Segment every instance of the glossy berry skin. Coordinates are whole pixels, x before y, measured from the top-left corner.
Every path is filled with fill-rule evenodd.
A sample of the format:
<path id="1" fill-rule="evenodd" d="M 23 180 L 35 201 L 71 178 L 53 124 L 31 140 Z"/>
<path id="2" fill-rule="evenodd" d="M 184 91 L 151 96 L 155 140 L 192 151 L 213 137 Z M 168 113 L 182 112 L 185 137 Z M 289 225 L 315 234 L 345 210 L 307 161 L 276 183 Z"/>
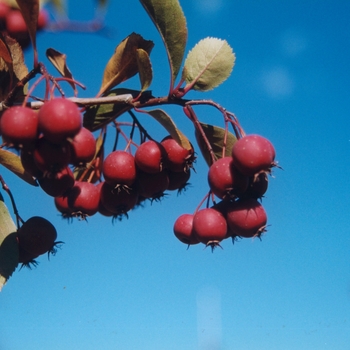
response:
<path id="1" fill-rule="evenodd" d="M 261 171 L 265 171 L 269 172 L 272 166 L 274 166 L 275 150 L 271 142 L 267 139 L 259 135 L 253 135 L 255 134 L 245 136 L 234 143 L 232 150 L 232 156 L 234 160 L 235 165 L 240 172 L 248 176 L 252 176 L 257 173 Z"/>
<path id="2" fill-rule="evenodd" d="M 160 143 L 150 140 L 141 144 L 137 149 L 135 153 L 135 162 L 138 168 L 143 171 L 149 173 L 159 173 L 163 168 L 163 159 L 167 156 L 164 147 Z"/>
<path id="3" fill-rule="evenodd" d="M 226 217 L 228 226 L 235 236 L 239 236 L 247 238 L 259 236 L 264 232 L 266 226 L 267 220 L 267 216 L 265 211 L 263 207 L 256 199 L 252 198 L 245 198 L 231 203 L 227 210 Z"/>
<path id="4" fill-rule="evenodd" d="M 161 143 L 165 150 L 167 155 L 167 166 L 169 170 L 176 172 L 182 172 L 191 168 L 194 160 L 194 153 L 193 149 L 188 150 L 180 146 L 171 136 L 166 136 L 161 142 Z"/>
<path id="5" fill-rule="evenodd" d="M 75 181 L 74 186 L 69 190 L 67 194 L 69 207 L 72 209 L 72 212 L 76 213 L 84 218 L 86 216 L 91 216 L 97 213 L 99 207 L 100 195 L 100 191 L 93 183 L 79 181 Z"/>
<path id="6" fill-rule="evenodd" d="M 102 169 L 104 177 L 106 182 L 113 186 L 121 185 L 132 186 L 136 179 L 136 166 L 133 155 L 127 152 L 123 151 L 113 151 L 106 157 L 103 163 Z"/>
<path id="7" fill-rule="evenodd" d="M 72 150 L 71 159 L 71 163 L 75 165 L 83 165 L 89 162 L 94 158 L 96 151 L 96 142 L 93 134 L 86 128 L 82 127 L 78 133 L 74 136 L 71 142 Z"/>
<path id="8" fill-rule="evenodd" d="M 212 208 L 206 208 L 202 209 L 195 213 L 193 220 L 193 228 L 194 234 L 200 242 L 209 245 L 213 243 L 218 243 L 227 237 L 227 224 L 225 218 L 222 213 Z"/>
<path id="9" fill-rule="evenodd" d="M 73 138 L 80 130 L 82 126 L 82 119 L 78 108 L 74 102 L 64 98 L 56 98 L 45 102 L 38 112 L 39 124 L 39 129 L 47 140 L 54 143 L 60 143 L 68 138 Z"/>
<path id="10" fill-rule="evenodd" d="M 57 210 L 61 213 L 63 217 L 67 217 L 68 218 L 72 216 L 73 211 L 69 206 L 68 201 L 68 197 L 66 196 L 58 196 L 54 198 L 54 203 Z"/>
<path id="11" fill-rule="evenodd" d="M 177 172 L 168 171 L 169 184 L 167 190 L 173 191 L 176 190 L 182 191 L 180 190 L 186 189 L 186 184 L 187 186 L 191 175 L 191 172 L 189 168 L 187 171 Z"/>
<path id="12" fill-rule="evenodd" d="M 221 199 L 226 198 L 235 198 L 243 194 L 247 190 L 249 182 L 249 178 L 241 173 L 235 168 L 234 163 L 232 157 L 224 157 L 219 159 L 214 163 L 210 166 L 208 174 L 208 182 L 211 190 L 217 197 Z"/>
<path id="13" fill-rule="evenodd" d="M 57 239 L 57 232 L 54 226 L 47 220 L 43 218 L 38 216 L 34 216 L 27 220 L 19 229 L 17 233 L 17 236 L 20 248 L 34 256 L 38 256 L 50 251 L 53 248 L 55 240 Z"/>
<path id="14" fill-rule="evenodd" d="M 37 138 L 38 134 L 38 114 L 33 110 L 29 108 L 20 106 L 15 106 L 6 110 L 2 115 L 0 121 L 0 126 L 2 133 L 3 138 L 6 142 L 11 143 L 15 145 L 23 145 L 33 142 Z"/>
<path id="15" fill-rule="evenodd" d="M 198 244 L 199 242 L 193 231 L 193 221 L 194 215 L 192 214 L 182 214 L 182 215 L 178 217 L 174 224 L 173 231 L 176 237 L 183 243 L 190 245 Z"/>

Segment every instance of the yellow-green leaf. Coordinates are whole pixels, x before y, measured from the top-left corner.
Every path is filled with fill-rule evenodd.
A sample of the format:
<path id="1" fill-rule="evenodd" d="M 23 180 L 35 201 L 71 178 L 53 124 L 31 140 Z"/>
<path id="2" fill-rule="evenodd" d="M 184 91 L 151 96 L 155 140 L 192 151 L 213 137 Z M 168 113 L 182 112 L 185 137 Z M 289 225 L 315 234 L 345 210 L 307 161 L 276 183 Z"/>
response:
<path id="1" fill-rule="evenodd" d="M 232 152 L 232 148 L 237 139 L 231 132 L 227 132 L 226 145 L 225 142 L 225 129 L 223 128 L 208 124 L 200 123 L 204 133 L 209 142 L 216 159 L 223 158 L 223 147 L 225 146 L 225 156 L 231 156 Z M 195 133 L 196 139 L 201 152 L 205 160 L 209 166 L 212 164 L 212 159 L 208 148 L 201 134 L 200 134 L 196 128 Z"/>
<path id="2" fill-rule="evenodd" d="M 186 19 L 178 0 L 140 0 L 140 1 L 144 7 L 160 33 L 166 48 L 171 70 L 171 86 L 173 87 L 182 63 L 186 46 L 188 33 L 187 28 Z"/>
<path id="3" fill-rule="evenodd" d="M 0 193 L 0 291 L 15 270 L 18 264 L 19 255 L 18 248 L 18 244 L 16 238 L 16 233 L 17 229 L 5 204 L 3 201 L 2 195 Z"/>
<path id="4" fill-rule="evenodd" d="M 37 184 L 33 177 L 25 171 L 22 164 L 19 156 L 9 151 L 2 149 L 0 149 L 0 164 L 2 165 L 28 183 L 34 186 L 37 186 Z"/>
<path id="5" fill-rule="evenodd" d="M 151 84 L 153 76 L 152 66 L 151 63 L 150 58 L 148 54 L 145 50 L 141 49 L 137 49 L 136 54 L 137 52 L 137 61 L 140 79 L 141 85 L 141 92 L 142 92 L 148 89 Z"/>
<path id="6" fill-rule="evenodd" d="M 143 39 L 141 35 L 134 33 L 132 33 L 118 45 L 113 55 L 110 59 L 105 69 L 102 84 L 98 95 L 101 95 L 115 86 L 132 77 L 138 73 L 137 49 L 144 49 L 149 55 L 154 45 L 153 42 Z"/>
<path id="7" fill-rule="evenodd" d="M 189 53 L 185 61 L 182 77 L 187 83 L 185 89 L 192 88 L 199 91 L 207 91 L 216 87 L 226 80 L 231 75 L 235 60 L 235 55 L 226 40 L 223 40 L 215 38 L 206 38 L 197 43 L 193 49 Z"/>
<path id="8" fill-rule="evenodd" d="M 36 34 L 38 17 L 40 9 L 40 0 L 16 0 L 24 19 L 28 29 L 29 35 L 31 39 L 33 47 L 34 53 L 34 66 L 36 67 L 38 63 L 38 56 L 36 44 Z"/>
<path id="9" fill-rule="evenodd" d="M 72 73 L 70 71 L 66 63 L 66 55 L 61 53 L 53 48 L 50 48 L 46 50 L 46 56 L 47 56 L 49 60 L 62 76 L 69 79 L 73 79 Z M 75 92 L 76 88 L 74 83 L 73 82 L 69 82 L 69 83 L 72 87 Z"/>
<path id="10" fill-rule="evenodd" d="M 157 110 L 151 110 L 146 112 L 149 114 L 161 124 L 178 143 L 184 148 L 188 150 L 191 150 L 192 148 L 191 144 L 187 137 L 177 128 L 174 122 L 170 116 L 167 113 L 160 109 L 155 109 Z"/>

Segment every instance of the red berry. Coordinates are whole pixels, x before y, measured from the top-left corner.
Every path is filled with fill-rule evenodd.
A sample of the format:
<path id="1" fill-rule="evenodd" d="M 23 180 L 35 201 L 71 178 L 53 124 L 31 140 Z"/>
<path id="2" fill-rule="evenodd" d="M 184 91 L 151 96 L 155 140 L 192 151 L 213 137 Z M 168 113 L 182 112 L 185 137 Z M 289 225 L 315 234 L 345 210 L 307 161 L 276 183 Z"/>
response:
<path id="1" fill-rule="evenodd" d="M 161 143 L 165 149 L 167 156 L 168 161 L 167 164 L 169 170 L 177 172 L 182 172 L 191 168 L 194 160 L 194 150 L 192 149 L 188 150 L 179 145 L 171 136 L 168 136 L 162 140 Z"/>
<path id="2" fill-rule="evenodd" d="M 191 173 L 189 168 L 187 171 L 177 172 L 168 171 L 169 184 L 167 190 L 173 191 L 174 190 L 179 190 L 180 192 L 184 189 L 186 189 L 186 186 L 189 184 L 188 181 L 190 179 Z"/>
<path id="3" fill-rule="evenodd" d="M 7 13 L 6 20 L 6 28 L 10 36 L 14 37 L 15 38 L 21 38 L 25 36 L 28 36 L 28 32 L 26 24 L 22 15 L 20 11 L 16 9 L 12 9 Z"/>
<path id="4" fill-rule="evenodd" d="M 38 114 L 39 122 L 39 128 L 46 139 L 54 143 L 60 143 L 68 138 L 74 137 L 80 130 L 82 126 L 82 119 L 78 108 L 75 103 L 65 98 L 55 98 L 44 103 L 44 104 L 40 109 Z"/>
<path id="5" fill-rule="evenodd" d="M 263 207 L 256 199 L 252 198 L 244 198 L 246 199 L 241 199 L 235 202 L 230 203 L 226 215 L 227 223 L 230 229 L 234 234 L 234 235 L 249 238 L 249 237 L 260 236 L 265 230 L 266 225 L 267 221 L 267 216 L 265 211 Z"/>
<path id="6" fill-rule="evenodd" d="M 6 2 L 0 1 L 0 28 L 2 29 L 4 27 L 6 19 L 6 17 L 9 12 L 11 8 L 10 7 Z"/>
<path id="7" fill-rule="evenodd" d="M 265 171 L 257 174 L 251 178 L 250 179 L 249 185 L 247 190 L 244 194 L 244 196 L 258 199 L 263 197 L 268 188 L 268 177 Z"/>
<path id="8" fill-rule="evenodd" d="M 193 221 L 193 230 L 195 235 L 199 241 L 207 245 L 209 245 L 213 248 L 218 245 L 221 241 L 227 237 L 227 225 L 226 220 L 222 213 L 212 208 L 205 208 L 195 213 Z"/>
<path id="9" fill-rule="evenodd" d="M 26 172 L 27 172 L 34 177 L 38 178 L 42 176 L 43 174 L 41 170 L 40 171 L 34 160 L 33 153 L 32 149 L 23 148 L 20 153 L 20 157 L 22 165 Z"/>
<path id="10" fill-rule="evenodd" d="M 271 142 L 267 139 L 259 135 L 247 135 L 234 143 L 232 150 L 232 157 L 233 157 L 235 166 L 237 167 L 239 171 L 248 176 L 252 176 L 258 172 L 263 171 L 270 172 L 271 167 L 274 166 L 275 152 L 274 148 Z"/>
<path id="11" fill-rule="evenodd" d="M 21 145 L 30 143 L 36 139 L 38 135 L 38 114 L 33 110 L 29 108 L 20 106 L 16 106 L 8 109 L 4 112 L 0 119 L 2 135 L 5 142 L 11 143 L 15 145 Z"/>
<path id="12" fill-rule="evenodd" d="M 71 143 L 72 147 L 71 163 L 75 165 L 81 165 L 85 164 L 89 162 L 94 158 L 96 151 L 96 142 L 93 134 L 86 128 L 82 127 L 78 133 L 74 136 Z"/>
<path id="13" fill-rule="evenodd" d="M 39 12 L 37 25 L 37 29 L 40 30 L 44 29 L 47 25 L 49 21 L 49 17 L 48 13 L 45 9 L 41 9 Z"/>
<path id="14" fill-rule="evenodd" d="M 100 195 L 100 191 L 97 186 L 89 182 L 75 181 L 74 186 L 69 190 L 67 194 L 68 200 L 68 204 L 72 211 L 78 215 L 84 218 L 87 216 L 91 216 L 97 213 L 99 207 Z"/>
<path id="15" fill-rule="evenodd" d="M 54 173 L 59 171 L 66 167 L 70 163 L 71 155 L 70 146 L 68 142 L 60 144 L 54 144 L 50 142 L 45 138 L 41 137 L 37 142 L 36 146 L 33 152 L 33 158 L 39 170 L 46 172 L 50 172 Z"/>
<path id="16" fill-rule="evenodd" d="M 169 185 L 169 178 L 167 172 L 163 171 L 156 174 L 152 174 L 140 171 L 138 171 L 137 176 L 137 188 L 139 195 L 145 198 L 154 199 L 158 199 L 163 196 L 163 194 L 167 189 Z"/>
<path id="17" fill-rule="evenodd" d="M 59 196 L 54 198 L 54 203 L 57 209 L 62 215 L 65 218 L 69 218 L 72 216 L 73 212 L 73 211 L 69 206 L 68 201 L 68 197 L 66 196 Z"/>
<path id="18" fill-rule="evenodd" d="M 132 188 L 124 189 L 126 188 L 116 188 L 105 182 L 103 182 L 101 189 L 100 195 L 100 199 L 103 206 L 106 209 L 114 215 L 120 215 L 125 214 L 135 206 L 138 200 L 138 192 Z"/>
<path id="19" fill-rule="evenodd" d="M 135 163 L 134 158 L 130 153 L 123 151 L 113 151 L 104 160 L 102 169 L 104 177 L 106 182 L 113 186 L 121 185 L 125 185 L 130 187 L 135 182 L 136 176 L 136 167 Z"/>
<path id="20" fill-rule="evenodd" d="M 182 242 L 186 244 L 191 245 L 199 243 L 199 242 L 198 238 L 194 235 L 193 228 L 193 221 L 194 215 L 192 214 L 183 214 L 179 217 L 178 217 L 174 224 L 173 230 L 176 237 Z"/>
<path id="21" fill-rule="evenodd" d="M 234 163 L 232 157 L 223 157 L 218 160 L 211 165 L 209 169 L 208 176 L 208 180 L 211 191 L 218 197 L 221 199 L 226 198 L 234 198 L 243 194 L 247 190 L 249 181 L 248 177 L 242 174 L 234 167 Z"/>
<path id="22" fill-rule="evenodd" d="M 166 156 L 166 153 L 163 146 L 160 143 L 150 140 L 141 144 L 137 149 L 135 153 L 135 162 L 138 168 L 143 171 L 149 173 L 159 173 L 163 168 L 163 161 Z"/>
<path id="23" fill-rule="evenodd" d="M 44 191 L 49 195 L 55 197 L 64 195 L 66 192 L 74 186 L 75 181 L 73 173 L 69 167 L 67 167 L 56 173 L 47 173 L 42 177 L 38 179 L 39 184 Z"/>
<path id="24" fill-rule="evenodd" d="M 38 256 L 50 251 L 53 247 L 55 241 L 57 237 L 57 233 L 55 227 L 47 220 L 43 218 L 38 216 L 34 216 L 27 220 L 20 228 L 17 233 L 19 245 L 23 250 L 31 254 Z"/>

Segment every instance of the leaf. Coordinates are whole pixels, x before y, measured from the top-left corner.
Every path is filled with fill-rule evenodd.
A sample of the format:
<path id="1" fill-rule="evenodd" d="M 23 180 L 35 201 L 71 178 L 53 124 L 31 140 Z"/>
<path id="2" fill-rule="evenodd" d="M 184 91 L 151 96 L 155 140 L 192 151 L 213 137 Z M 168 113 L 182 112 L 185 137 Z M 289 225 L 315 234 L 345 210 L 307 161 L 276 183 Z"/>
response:
<path id="1" fill-rule="evenodd" d="M 185 62 L 182 77 L 187 83 L 186 89 L 192 88 L 199 91 L 207 91 L 216 87 L 226 80 L 230 75 L 234 66 L 235 58 L 232 48 L 228 45 L 227 41 L 215 38 L 206 38 L 197 43 L 193 49 L 189 53 Z"/>
<path id="2" fill-rule="evenodd" d="M 19 255 L 18 248 L 18 244 L 16 238 L 16 233 L 17 229 L 3 200 L 3 199 L 0 193 L 0 291 L 15 270 L 18 264 Z"/>
<path id="3" fill-rule="evenodd" d="M 178 129 L 172 119 L 167 113 L 160 109 L 155 109 L 157 110 L 151 110 L 146 112 L 149 114 L 161 124 L 178 143 L 184 148 L 188 150 L 191 150 L 192 148 L 191 144 L 187 137 Z"/>
<path id="4" fill-rule="evenodd" d="M 70 79 L 73 79 L 72 73 L 70 71 L 66 63 L 66 55 L 61 53 L 53 48 L 50 48 L 46 50 L 46 55 L 50 61 L 53 65 L 63 77 Z M 76 92 L 76 88 L 74 83 L 73 82 L 69 82 L 69 83 L 72 87 L 74 91 L 75 92 Z"/>
<path id="5" fill-rule="evenodd" d="M 178 0 L 139 0 L 144 7 L 157 28 L 165 45 L 170 65 L 171 73 L 171 87 L 173 87 L 182 63 L 186 46 L 188 33 L 187 28 L 186 19 Z"/>
<path id="6" fill-rule="evenodd" d="M 137 52 L 137 57 L 136 55 L 141 85 L 141 92 L 142 92 L 148 89 L 151 84 L 153 76 L 153 74 L 151 62 L 148 54 L 145 50 L 141 49 L 137 49 L 136 54 Z"/>
<path id="7" fill-rule="evenodd" d="M 1 164 L 9 170 L 21 178 L 21 179 L 34 186 L 37 186 L 37 184 L 33 177 L 25 171 L 22 164 L 19 156 L 9 151 L 2 149 L 0 149 L 0 164 Z"/>
<path id="8" fill-rule="evenodd" d="M 1 38 L 2 45 L 1 43 L 0 72 L 0 101 L 4 101 L 11 90 L 16 83 L 24 78 L 28 74 L 28 70 L 24 62 L 24 57 L 23 52 L 19 44 L 13 39 L 7 36 Z M 19 102 L 23 101 L 25 92 L 26 92 L 28 84 L 26 84 L 22 89 L 17 92 L 17 101 Z M 7 63 L 11 59 L 11 64 Z"/>
<path id="9" fill-rule="evenodd" d="M 126 112 L 132 108 L 129 104 L 122 104 L 108 103 L 106 104 L 101 104 L 88 107 L 84 115 L 83 122 L 84 127 L 92 131 L 98 130 L 122 114 Z M 140 95 L 140 91 L 122 88 L 118 88 L 110 91 L 106 96 L 115 96 L 125 94 L 131 94 L 134 98 Z M 148 91 L 142 94 L 144 95 L 148 95 Z"/>
<path id="10" fill-rule="evenodd" d="M 148 41 L 144 39 L 139 34 L 133 33 L 122 41 L 117 47 L 113 55 L 110 59 L 105 69 L 102 84 L 98 95 L 101 95 L 115 86 L 132 77 L 138 73 L 138 68 L 137 55 L 136 53 L 137 49 L 144 49 L 149 55 L 154 45 L 152 41 Z"/>
<path id="11" fill-rule="evenodd" d="M 38 54 L 36 44 L 36 34 L 38 18 L 40 7 L 40 0 L 16 0 L 24 19 L 28 29 L 29 35 L 31 39 L 33 47 L 34 53 L 34 67 L 36 67 L 38 63 Z"/>
<path id="12" fill-rule="evenodd" d="M 205 135 L 206 136 L 217 159 L 222 158 L 223 154 L 222 153 L 224 145 L 225 135 L 225 129 L 215 126 L 208 124 L 200 123 Z M 196 128 L 195 133 L 196 139 L 202 154 L 205 160 L 209 166 L 213 163 L 207 146 L 201 134 L 200 134 Z M 231 156 L 233 144 L 235 143 L 237 139 L 232 133 L 228 132 L 227 135 L 225 154 L 225 156 Z"/>

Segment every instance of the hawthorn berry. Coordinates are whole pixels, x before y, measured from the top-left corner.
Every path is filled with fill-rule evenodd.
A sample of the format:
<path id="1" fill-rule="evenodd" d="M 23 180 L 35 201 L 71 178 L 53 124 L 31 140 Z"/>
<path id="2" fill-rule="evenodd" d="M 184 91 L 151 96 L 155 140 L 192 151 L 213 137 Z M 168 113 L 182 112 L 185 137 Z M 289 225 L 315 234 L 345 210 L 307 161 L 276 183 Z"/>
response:
<path id="1" fill-rule="evenodd" d="M 53 249 L 55 241 L 57 238 L 57 232 L 54 226 L 46 219 L 38 216 L 34 216 L 29 219 L 18 229 L 17 234 L 18 242 L 21 249 L 34 256 L 38 256 L 49 252 Z"/>
<path id="2" fill-rule="evenodd" d="M 96 142 L 93 134 L 89 130 L 84 127 L 82 127 L 78 133 L 72 138 L 71 142 L 72 150 L 71 159 L 71 163 L 75 165 L 83 165 L 89 162 L 94 158 L 96 151 Z"/>
<path id="3" fill-rule="evenodd" d="M 0 120 L 2 136 L 4 140 L 9 143 L 16 145 L 25 145 L 32 142 L 37 138 L 38 134 L 38 115 L 35 111 L 30 108 L 21 106 L 15 106 L 6 110 L 2 115 Z"/>
<path id="4" fill-rule="evenodd" d="M 275 150 L 271 142 L 267 139 L 259 135 L 253 135 L 248 135 L 243 137 L 234 143 L 232 150 L 232 156 L 234 160 L 234 164 L 240 172 L 248 176 L 253 176 L 257 173 L 263 171 L 270 172 L 271 167 L 275 165 L 274 161 L 275 157 Z"/>
<path id="5" fill-rule="evenodd" d="M 218 198 L 222 199 L 227 197 L 232 199 L 237 197 L 241 195 L 246 191 L 248 187 L 249 181 L 248 177 L 242 174 L 235 168 L 233 158 L 231 157 L 224 157 L 219 159 L 210 166 L 208 174 L 208 182 L 211 190 Z"/>
<path id="6" fill-rule="evenodd" d="M 265 210 L 261 204 L 256 199 L 252 198 L 243 198 L 229 204 L 226 215 L 227 223 L 231 231 L 237 236 L 248 238 L 258 236 L 259 238 L 265 230 L 267 221 L 267 216 Z"/>
<path id="7" fill-rule="evenodd" d="M 193 223 L 193 228 L 194 234 L 198 240 L 208 246 L 209 245 L 213 248 L 219 245 L 219 244 L 223 239 L 227 238 L 227 225 L 226 220 L 223 214 L 217 210 L 213 208 L 206 208 L 198 211 L 194 214 Z"/>
<path id="8" fill-rule="evenodd" d="M 61 143 L 69 138 L 73 138 L 80 130 L 82 126 L 82 118 L 79 109 L 75 103 L 65 98 L 55 98 L 45 102 L 38 112 L 39 124 L 39 129 L 43 134 L 46 139 L 53 143 Z"/>
<path id="9" fill-rule="evenodd" d="M 173 230 L 176 237 L 183 243 L 190 245 L 198 244 L 199 242 L 198 238 L 194 235 L 193 226 L 193 221 L 194 215 L 192 214 L 182 214 L 182 215 L 178 217 L 174 224 Z"/>
<path id="10" fill-rule="evenodd" d="M 152 199 L 156 200 L 161 198 L 169 186 L 169 179 L 168 174 L 164 169 L 163 171 L 155 174 L 152 174 L 141 171 L 138 171 L 136 184 L 139 195 L 145 198 Z"/>
<path id="11" fill-rule="evenodd" d="M 169 170 L 176 172 L 180 172 L 185 171 L 191 168 L 195 158 L 194 155 L 194 151 L 192 147 L 190 150 L 188 150 L 179 145 L 178 142 L 170 136 L 165 137 L 161 142 L 162 146 L 164 147 L 167 154 L 167 166 Z"/>
<path id="12" fill-rule="evenodd" d="M 152 140 L 150 140 L 141 144 L 137 149 L 135 153 L 135 162 L 138 168 L 143 171 L 149 173 L 159 173 L 163 168 L 163 162 L 166 156 L 166 152 L 162 144 Z"/>
<path id="13" fill-rule="evenodd" d="M 102 166 L 102 170 L 104 178 L 106 182 L 113 186 L 123 185 L 128 186 L 132 186 L 136 179 L 136 166 L 135 161 L 133 155 L 125 151 L 121 151 L 117 150 L 110 153 L 105 159 Z"/>

